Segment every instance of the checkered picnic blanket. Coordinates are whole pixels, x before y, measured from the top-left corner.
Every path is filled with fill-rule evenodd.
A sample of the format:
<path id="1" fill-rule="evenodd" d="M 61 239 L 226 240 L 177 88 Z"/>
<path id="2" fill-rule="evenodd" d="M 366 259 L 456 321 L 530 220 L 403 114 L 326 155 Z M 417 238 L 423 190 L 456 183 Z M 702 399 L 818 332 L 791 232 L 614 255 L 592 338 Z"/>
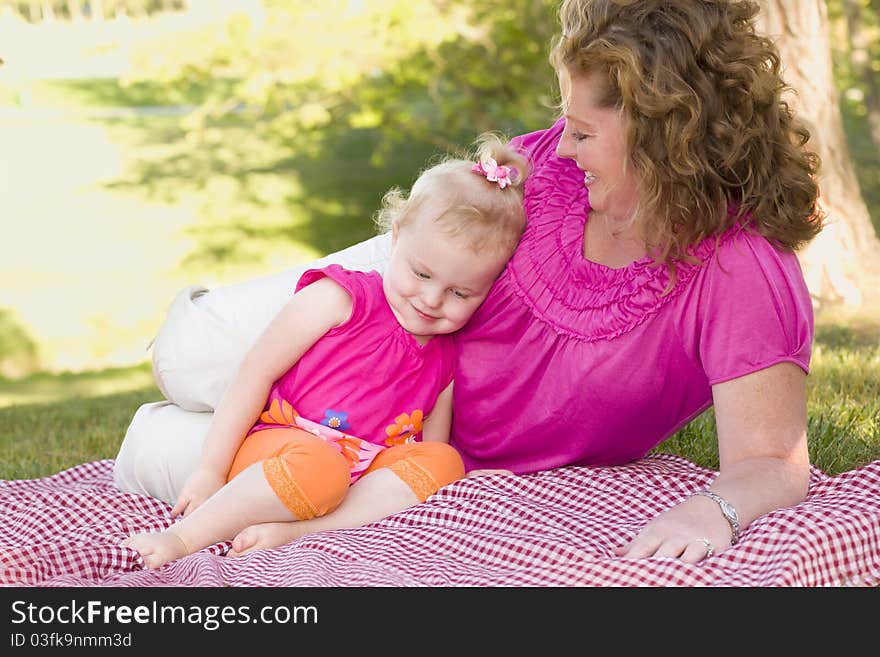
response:
<path id="1" fill-rule="evenodd" d="M 136 552 L 116 545 L 131 532 L 162 529 L 171 524 L 168 505 L 145 496 L 122 493 L 113 486 L 111 459 L 83 464 L 39 480 L 0 481 L 0 584 L 15 586 L 422 586 L 880 586 L 880 460 L 833 478 L 813 469 L 809 498 L 795 507 L 778 510 L 750 524 L 738 545 L 692 566 L 670 558 L 631 560 L 614 557 L 611 549 L 632 537 L 650 518 L 710 483 L 716 474 L 677 456 L 657 454 L 628 465 L 602 468 L 570 467 L 524 476 L 493 475 L 457 481 L 417 506 L 369 526 L 310 535 L 282 547 L 233 558 L 223 557 L 230 543 L 220 543 L 155 571 L 145 570 Z"/>

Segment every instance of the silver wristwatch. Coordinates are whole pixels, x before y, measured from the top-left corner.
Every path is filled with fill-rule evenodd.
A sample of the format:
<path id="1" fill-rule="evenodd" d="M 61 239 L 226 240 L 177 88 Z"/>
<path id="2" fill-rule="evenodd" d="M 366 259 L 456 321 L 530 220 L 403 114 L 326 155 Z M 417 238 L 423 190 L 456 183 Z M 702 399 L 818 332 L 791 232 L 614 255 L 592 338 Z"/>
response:
<path id="1" fill-rule="evenodd" d="M 739 539 L 741 530 L 739 523 L 738 515 L 735 508 L 726 500 L 719 495 L 709 490 L 702 490 L 694 493 L 694 495 L 700 495 L 710 498 L 718 504 L 724 517 L 730 525 L 731 533 L 731 545 L 735 545 Z"/>

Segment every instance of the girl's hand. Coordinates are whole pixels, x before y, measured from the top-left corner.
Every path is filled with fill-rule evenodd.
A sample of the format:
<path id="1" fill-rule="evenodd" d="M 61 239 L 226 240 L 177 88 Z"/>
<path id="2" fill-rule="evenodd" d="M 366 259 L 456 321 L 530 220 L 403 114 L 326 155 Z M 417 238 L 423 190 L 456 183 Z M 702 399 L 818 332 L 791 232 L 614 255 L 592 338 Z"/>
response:
<path id="1" fill-rule="evenodd" d="M 226 477 L 209 468 L 200 465 L 188 478 L 171 512 L 172 518 L 180 515 L 187 516 L 218 490 L 226 484 Z"/>
<path id="2" fill-rule="evenodd" d="M 496 474 L 511 475 L 515 474 L 512 471 L 504 469 L 479 469 L 477 470 L 472 470 L 466 473 L 467 478 L 474 477 L 478 476 Z"/>
<path id="3" fill-rule="evenodd" d="M 681 503 L 661 513 L 648 523 L 629 544 L 614 549 L 614 555 L 627 558 L 668 557 L 678 558 L 685 562 L 694 564 L 709 556 L 709 547 L 705 542 L 710 544 L 714 555 L 731 545 L 731 529 L 721 513 L 716 503 L 703 497 L 690 497 Z"/>

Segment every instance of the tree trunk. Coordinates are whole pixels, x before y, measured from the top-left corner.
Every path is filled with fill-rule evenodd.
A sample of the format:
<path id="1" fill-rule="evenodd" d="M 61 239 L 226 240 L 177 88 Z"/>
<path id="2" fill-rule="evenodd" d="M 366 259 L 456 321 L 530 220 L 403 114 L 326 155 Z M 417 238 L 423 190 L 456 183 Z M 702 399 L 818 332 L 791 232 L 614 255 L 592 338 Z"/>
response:
<path id="1" fill-rule="evenodd" d="M 827 10 L 824 0 L 761 0 L 762 9 L 758 29 L 774 39 L 781 53 L 786 81 L 798 94 L 788 99 L 801 117 L 809 124 L 811 135 L 810 146 L 821 156 L 822 166 L 819 180 L 824 208 L 828 215 L 826 226 L 817 238 L 799 254 L 810 291 L 818 308 L 840 304 L 855 309 L 880 303 L 880 243 L 874 230 L 855 173 L 846 140 L 832 70 Z"/>

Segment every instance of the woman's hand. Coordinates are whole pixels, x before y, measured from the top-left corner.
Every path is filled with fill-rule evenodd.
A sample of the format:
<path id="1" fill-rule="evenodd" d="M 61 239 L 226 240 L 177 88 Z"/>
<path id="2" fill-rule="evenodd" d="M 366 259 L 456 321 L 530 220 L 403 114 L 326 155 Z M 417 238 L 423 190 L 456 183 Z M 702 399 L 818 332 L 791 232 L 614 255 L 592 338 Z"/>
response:
<path id="1" fill-rule="evenodd" d="M 200 465 L 188 478 L 171 512 L 172 518 L 180 515 L 187 516 L 218 490 L 226 484 L 226 476 L 219 474 L 213 469 Z"/>
<path id="2" fill-rule="evenodd" d="M 712 554 L 716 554 L 731 545 L 731 529 L 714 500 L 703 497 L 690 497 L 681 503 L 663 512 L 650 521 L 628 545 L 615 548 L 614 555 L 629 558 L 662 557 L 678 558 L 687 563 L 696 563 Z"/>
<path id="3" fill-rule="evenodd" d="M 712 386 L 719 445 L 720 472 L 711 489 L 733 504 L 737 511 L 741 528 L 745 529 L 755 519 L 776 509 L 797 504 L 807 495 L 809 479 L 809 458 L 807 444 L 806 375 L 800 367 L 789 362 L 782 362 L 765 369 Z M 703 540 L 709 541 L 715 555 L 731 545 L 731 529 L 716 502 L 703 496 L 695 496 L 653 518 L 628 545 L 616 549 L 614 554 L 631 558 L 654 556 L 671 556 L 693 564 L 706 557 L 710 550 Z"/>

